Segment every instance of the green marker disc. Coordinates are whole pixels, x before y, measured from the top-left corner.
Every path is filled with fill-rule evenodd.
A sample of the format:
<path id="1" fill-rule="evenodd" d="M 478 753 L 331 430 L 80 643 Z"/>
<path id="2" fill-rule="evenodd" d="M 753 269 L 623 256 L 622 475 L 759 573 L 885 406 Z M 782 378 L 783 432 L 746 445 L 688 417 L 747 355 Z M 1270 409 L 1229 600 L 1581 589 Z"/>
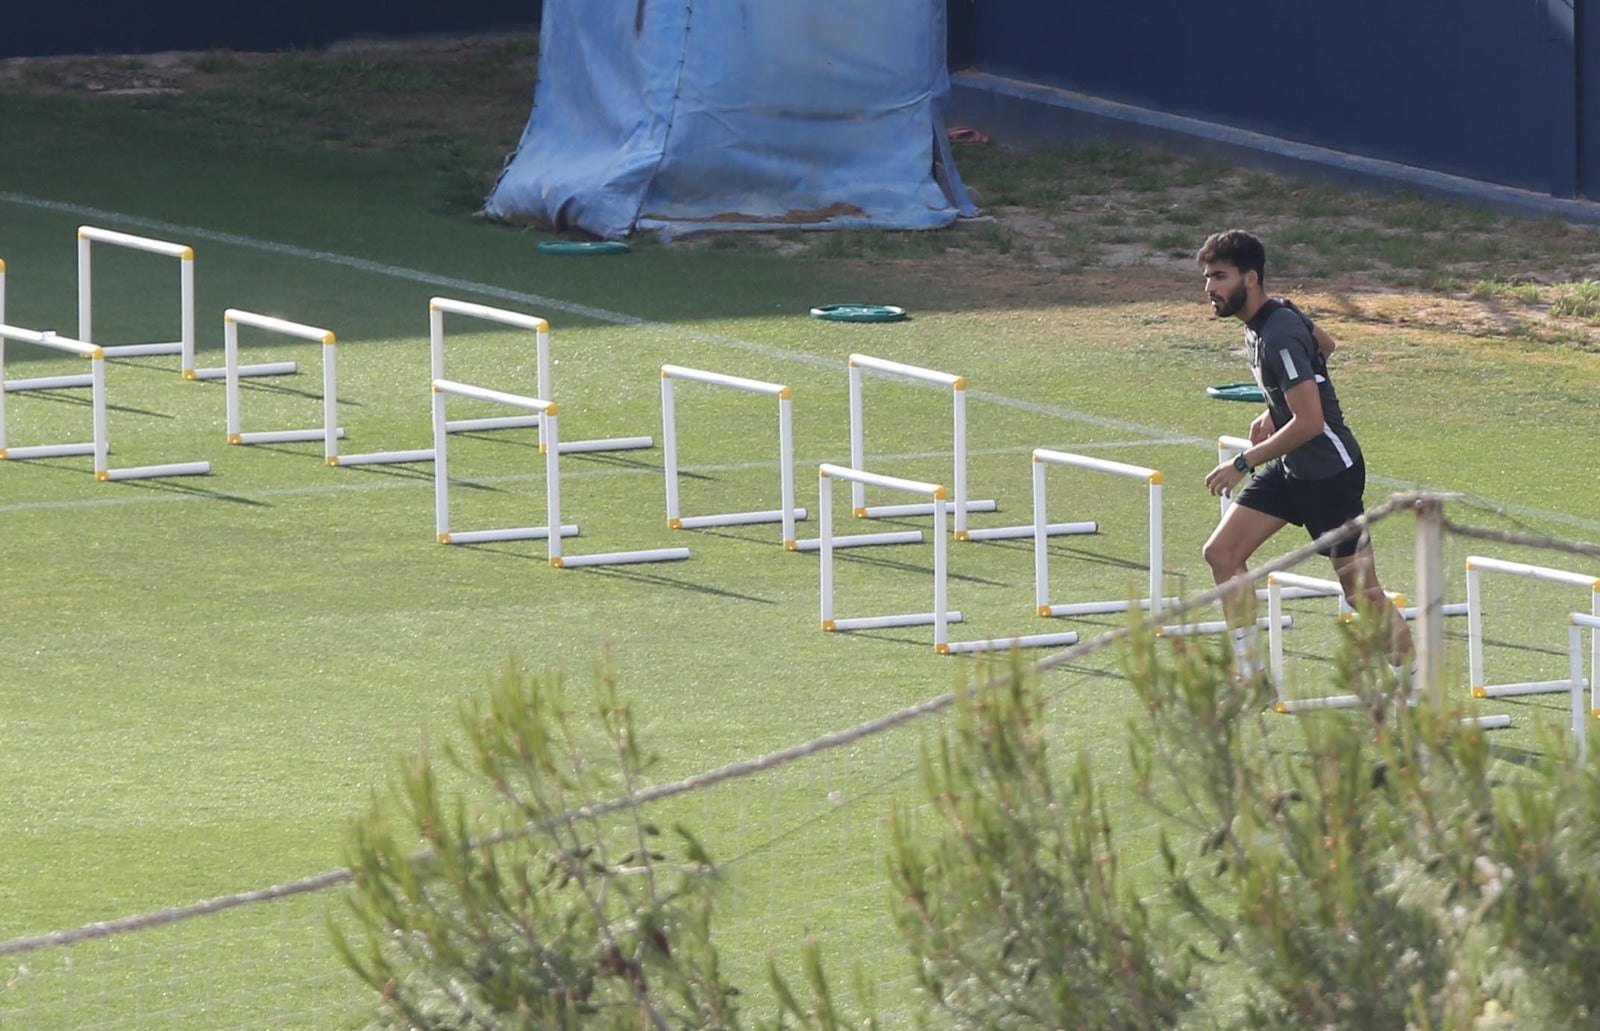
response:
<path id="1" fill-rule="evenodd" d="M 540 242 L 536 247 L 540 253 L 567 255 L 595 255 L 627 253 L 630 249 L 627 243 L 620 241 L 576 241 L 553 240 Z"/>
<path id="2" fill-rule="evenodd" d="M 811 317 L 834 321 L 857 322 L 888 322 L 906 319 L 906 310 L 898 306 L 860 303 L 836 303 L 810 308 Z"/>
<path id="3" fill-rule="evenodd" d="M 1265 403 L 1265 397 L 1258 385 L 1253 382 L 1238 383 L 1207 387 L 1205 392 L 1208 396 L 1216 399 L 1257 403 Z"/>

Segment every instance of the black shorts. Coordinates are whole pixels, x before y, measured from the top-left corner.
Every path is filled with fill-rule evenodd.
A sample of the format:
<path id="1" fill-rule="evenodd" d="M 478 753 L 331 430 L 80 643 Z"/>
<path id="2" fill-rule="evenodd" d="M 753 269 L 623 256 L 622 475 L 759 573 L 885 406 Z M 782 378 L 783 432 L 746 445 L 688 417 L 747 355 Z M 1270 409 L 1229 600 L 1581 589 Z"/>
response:
<path id="1" fill-rule="evenodd" d="M 1304 480 L 1288 476 L 1281 462 L 1272 462 L 1258 470 L 1234 499 L 1234 503 L 1305 528 L 1313 540 L 1364 512 L 1365 463 L 1358 459 L 1352 467 L 1324 479 Z M 1329 548 L 1320 549 L 1321 553 L 1334 558 L 1347 557 L 1355 553 L 1368 538 L 1365 533 L 1350 536 Z"/>

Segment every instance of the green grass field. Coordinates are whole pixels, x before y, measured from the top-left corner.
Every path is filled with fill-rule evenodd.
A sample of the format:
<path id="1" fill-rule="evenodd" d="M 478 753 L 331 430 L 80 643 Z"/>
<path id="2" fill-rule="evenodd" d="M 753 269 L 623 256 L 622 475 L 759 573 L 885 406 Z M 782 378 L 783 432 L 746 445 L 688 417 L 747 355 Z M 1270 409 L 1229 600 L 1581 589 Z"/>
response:
<path id="1" fill-rule="evenodd" d="M 548 568 L 542 541 L 445 548 L 435 542 L 429 466 L 326 467 L 319 444 L 228 446 L 222 382 L 185 383 L 168 357 L 110 364 L 110 433 L 117 465 L 208 460 L 211 476 L 100 484 L 79 457 L 0 464 L 0 940 L 246 891 L 339 867 L 340 828 L 391 779 L 396 753 L 451 733 L 456 706 L 507 661 L 567 668 L 580 683 L 607 646 L 669 780 L 794 745 L 951 690 L 966 664 L 934 654 L 926 627 L 830 636 L 819 631 L 817 558 L 780 549 L 776 525 L 673 532 L 665 526 L 660 449 L 564 457 L 562 517 L 583 527 L 571 553 L 689 545 L 687 563 L 565 570 Z M 203 364 L 221 364 L 222 309 L 242 307 L 335 331 L 346 453 L 429 446 L 427 299 L 441 294 L 549 318 L 565 439 L 660 433 L 659 367 L 668 362 L 792 385 L 799 504 L 815 506 L 818 462 L 848 462 L 845 358 L 860 352 L 967 377 L 971 496 L 999 501 L 974 527 L 1029 521 L 1029 450 L 1044 446 L 1154 467 L 1164 472 L 1168 590 L 1207 587 L 1199 549 L 1217 514 L 1202 484 L 1219 434 L 1243 432 L 1252 409 L 1205 399 L 1203 386 L 1245 378 L 1236 325 L 1211 319 L 1191 270 L 1161 257 L 1119 268 L 1089 260 L 1063 268 L 1032 263 L 975 230 L 951 230 L 948 248 L 891 238 L 787 255 L 765 244 L 639 246 L 625 257 L 572 259 L 537 253 L 539 235 L 479 223 L 443 196 L 475 173 L 426 146 L 363 148 L 231 128 L 203 109 L 0 94 L 9 162 L 0 179 L 0 239 L 10 324 L 73 331 L 75 227 L 87 223 L 194 245 Z M 1480 308 L 1567 299 L 1573 330 L 1488 332 L 1459 318 L 1460 294 L 1444 276 L 1503 282 L 1503 266 L 1452 273 L 1471 257 L 1436 243 L 1433 286 L 1410 270 L 1368 272 L 1353 296 L 1337 274 L 1360 239 L 1338 252 L 1293 251 L 1296 276 L 1273 286 L 1306 297 L 1342 343 L 1334 374 L 1374 476 L 1368 502 L 1405 485 L 1463 492 L 1454 519 L 1591 542 L 1599 536 L 1600 370 L 1566 279 L 1539 280 L 1531 295 L 1480 289 Z M 749 962 L 814 930 L 845 960 L 884 957 L 879 840 L 887 797 L 913 790 L 917 729 L 673 805 L 738 872 L 740 915 L 729 940 Z M 215 928 L 200 920 L 116 947 L 94 965 L 111 1027 L 230 1003 L 240 1015 L 181 1026 L 255 1026 L 353 991 L 335 977 L 313 913 L 284 935 L 269 915 L 235 933 L 248 942 L 298 941 L 219 975 L 152 987 L 137 972 L 208 951 Z M 776 424 L 771 400 L 685 384 L 678 395 L 686 512 L 762 508 L 777 504 Z M 1050 552 L 1059 600 L 1127 598 L 1143 583 L 1145 491 L 1139 485 L 1062 472 L 1052 478 L 1053 519 L 1099 519 L 1100 535 L 1056 539 Z M 459 529 L 543 523 L 543 460 L 528 433 L 495 433 L 452 441 L 453 517 Z M 1035 617 L 1030 541 L 953 546 L 949 600 L 966 615 L 954 639 L 1116 626 L 1116 616 L 1062 625 Z M 868 447 L 879 472 L 949 480 L 949 394 L 875 378 L 868 382 Z M 177 321 L 175 261 L 96 250 L 96 330 L 106 344 L 173 338 Z M 1589 604 L 1571 592 L 1496 583 L 1491 662 L 1502 679 L 1564 672 L 1564 612 Z M 927 610 L 931 546 L 840 553 L 839 616 Z M 245 381 L 245 430 L 318 426 L 320 347 L 245 331 L 246 361 L 297 360 L 300 376 Z M 1092 745 L 1115 765 L 1125 705 L 1106 655 L 1055 673 L 1063 749 Z M 1402 200 L 1366 239 L 1449 238 L 1456 216 L 1474 233 L 1504 232 L 1513 258 L 1533 262 L 1530 238 L 1561 236 L 1563 268 L 1594 258 L 1592 240 Z M 450 376 L 515 392 L 532 392 L 532 340 L 487 324 L 450 320 Z M 88 439 L 84 391 L 17 393 L 6 398 L 9 445 Z M 83 987 L 39 975 L 57 961 L 39 952 L 0 998 L 32 1026 L 74 1026 L 79 1018 L 47 1001 Z M 1291 651 L 1308 691 L 1325 685 L 1334 635 L 1331 603 L 1299 605 Z M 845 299 L 896 303 L 913 314 L 896 325 L 838 325 L 808 318 L 811 305 Z M 1565 711 L 1561 697 L 1499 705 L 1518 719 L 1499 745 L 1512 760 Z M 1183 167 L 1058 153 L 1056 176 L 1166 170 L 1155 188 L 1193 188 Z M 1392 589 L 1412 588 L 1410 526 L 1398 519 L 1377 533 L 1380 569 Z M 1281 196 L 1257 189 L 1218 217 L 1232 223 L 1281 225 Z M 1035 204 L 996 156 L 974 157 L 973 185 Z M 50 375 L 82 364 L 8 345 L 7 377 Z M 1504 548 L 1489 553 L 1583 570 L 1596 562 Z M 1465 694 L 1464 630 L 1452 627 L 1454 680 Z M 1491 547 L 1451 541 L 1456 594 L 1464 555 Z M 1179 225 L 1191 250 L 1211 225 Z M 1072 193 L 1049 201 L 1063 211 L 1091 203 Z"/>

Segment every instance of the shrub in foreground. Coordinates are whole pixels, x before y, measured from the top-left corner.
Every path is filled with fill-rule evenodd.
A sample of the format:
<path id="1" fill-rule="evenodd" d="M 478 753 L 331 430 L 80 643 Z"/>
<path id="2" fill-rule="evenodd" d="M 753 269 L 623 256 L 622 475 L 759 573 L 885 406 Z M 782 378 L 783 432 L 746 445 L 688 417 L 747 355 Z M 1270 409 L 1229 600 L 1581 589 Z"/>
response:
<path id="1" fill-rule="evenodd" d="M 485 698 L 466 703 L 461 714 L 462 746 L 443 749 L 443 765 L 425 747 L 403 763 L 394 797 L 379 799 L 349 831 L 345 854 L 355 879 L 349 897 L 358 932 L 334 937 L 348 965 L 378 996 L 375 1025 L 425 1029 L 466 1028 L 736 1028 L 735 992 L 722 976 L 710 935 L 716 868 L 693 836 L 682 827 L 667 836 L 629 802 L 650 762 L 609 673 L 599 675 L 586 709 L 577 708 L 556 674 L 535 677 L 512 667 L 500 676 Z M 459 775 L 467 787 L 447 801 L 440 774 Z"/>

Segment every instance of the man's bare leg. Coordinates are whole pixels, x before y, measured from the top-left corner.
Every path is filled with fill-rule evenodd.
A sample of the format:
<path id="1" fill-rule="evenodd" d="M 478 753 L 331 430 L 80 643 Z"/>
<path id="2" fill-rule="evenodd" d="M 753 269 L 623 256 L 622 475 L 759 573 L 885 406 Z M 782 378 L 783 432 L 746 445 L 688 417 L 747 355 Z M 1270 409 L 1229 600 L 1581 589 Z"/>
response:
<path id="1" fill-rule="evenodd" d="M 1221 584 L 1247 571 L 1247 561 L 1262 544 L 1286 525 L 1286 521 L 1234 503 L 1230 506 L 1204 546 L 1203 556 L 1213 575 L 1214 583 Z M 1251 591 L 1233 593 L 1223 598 L 1224 615 L 1233 635 L 1236 670 L 1241 676 L 1252 676 L 1256 671 L 1255 663 L 1257 632 L 1255 621 L 1255 594 Z"/>
<path id="2" fill-rule="evenodd" d="M 1366 606 L 1380 618 L 1387 616 L 1389 623 L 1386 645 L 1388 662 L 1391 668 L 1404 672 L 1408 670 L 1414 651 L 1412 637 L 1407 623 L 1386 596 L 1377 576 L 1374 557 L 1370 543 L 1364 542 L 1353 555 L 1333 558 L 1333 565 L 1343 588 L 1346 601 L 1354 608 Z"/>

